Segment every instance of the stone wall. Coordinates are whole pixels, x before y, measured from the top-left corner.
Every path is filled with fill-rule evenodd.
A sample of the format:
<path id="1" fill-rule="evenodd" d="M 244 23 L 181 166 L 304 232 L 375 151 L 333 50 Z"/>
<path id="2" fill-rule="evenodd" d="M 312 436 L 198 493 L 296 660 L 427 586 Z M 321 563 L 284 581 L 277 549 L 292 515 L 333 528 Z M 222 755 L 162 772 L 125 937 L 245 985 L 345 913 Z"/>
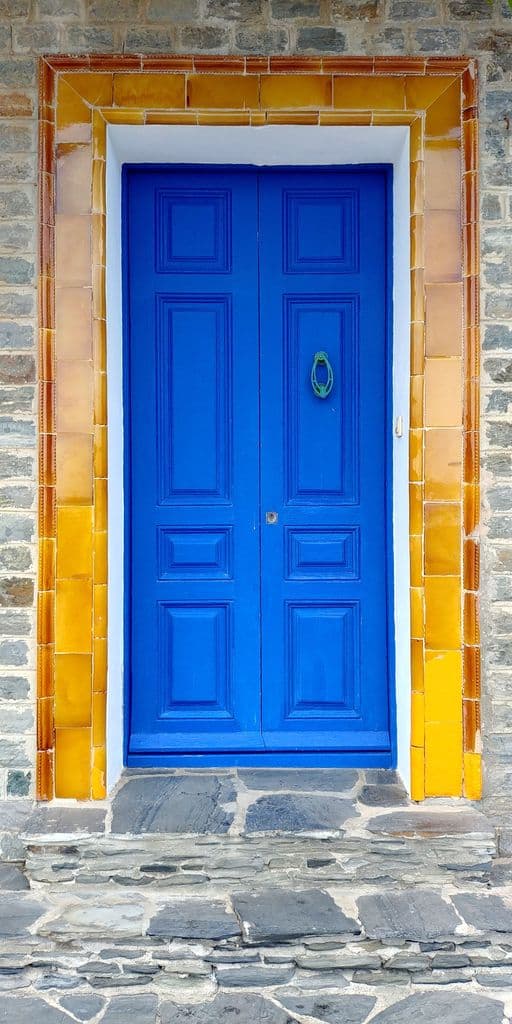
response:
<path id="1" fill-rule="evenodd" d="M 480 61 L 482 212 L 483 423 L 482 436 L 484 526 L 482 587 L 484 739 L 487 808 L 500 819 L 512 794 L 512 711 L 508 699 L 512 665 L 512 441 L 512 153 L 512 13 L 506 0 L 351 0 L 37 0 L 0 0 L 0 383 L 2 402 L 0 419 L 0 797 L 32 793 L 32 770 L 35 749 L 34 720 L 36 626 L 34 597 L 37 566 L 35 389 L 37 142 L 37 54 L 48 52 L 146 52 L 400 54 L 466 54 Z"/>

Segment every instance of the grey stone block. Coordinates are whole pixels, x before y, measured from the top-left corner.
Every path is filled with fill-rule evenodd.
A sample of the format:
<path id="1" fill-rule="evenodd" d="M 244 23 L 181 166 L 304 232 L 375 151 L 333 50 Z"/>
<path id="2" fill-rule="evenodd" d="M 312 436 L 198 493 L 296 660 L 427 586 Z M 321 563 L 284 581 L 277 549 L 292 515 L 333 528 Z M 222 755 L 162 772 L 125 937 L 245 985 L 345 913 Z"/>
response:
<path id="1" fill-rule="evenodd" d="M 112 998 L 108 1005 L 102 1020 L 102 1024 L 155 1024 L 157 1011 L 157 999 L 155 995 L 149 994 L 141 996 L 117 996 Z"/>
<path id="2" fill-rule="evenodd" d="M 259 18 L 262 13 L 263 7 L 263 0 L 207 0 L 206 7 L 206 17 L 222 18 L 242 22 Z M 187 20 L 192 21 L 191 16 Z"/>
<path id="3" fill-rule="evenodd" d="M 392 0 L 389 12 L 389 16 L 393 19 L 418 21 L 416 20 L 435 18 L 438 14 L 438 6 L 435 0 Z"/>
<path id="4" fill-rule="evenodd" d="M 226 909 L 223 903 L 208 900 L 208 902 L 200 900 L 186 899 L 184 900 L 167 902 L 165 907 L 151 920 L 148 929 L 148 935 L 169 939 L 174 938 L 190 938 L 213 939 L 217 940 L 241 935 L 241 928 L 234 914 Z"/>
<path id="5" fill-rule="evenodd" d="M 63 38 L 64 42 L 63 47 L 74 53 L 91 52 L 113 52 L 115 48 L 114 34 L 111 29 L 102 27 L 75 25 L 69 25 L 65 30 Z"/>
<path id="6" fill-rule="evenodd" d="M 65 907 L 53 918 L 40 926 L 38 933 L 45 936 L 51 936 L 62 940 L 66 938 L 78 937 L 82 939 L 92 938 L 105 939 L 114 936 L 119 939 L 142 936 L 143 908 L 134 901 L 130 903 L 117 903 L 106 897 L 104 903 L 95 903 L 86 900 Z M 107 974 L 108 969 L 105 965 L 104 973 Z"/>
<path id="7" fill-rule="evenodd" d="M 20 667 L 29 665 L 28 648 L 26 641 L 7 640 L 0 642 L 0 664 L 9 667 Z M 16 763 L 16 748 L 12 743 L 0 740 L 0 764 L 8 765 Z M 25 757 L 22 762 L 27 765 L 28 763 Z"/>
<path id="8" fill-rule="evenodd" d="M 288 34 L 286 29 L 269 29 L 263 30 L 258 28 L 246 27 L 236 32 L 235 39 L 236 48 L 240 51 L 247 54 L 277 54 L 285 52 L 288 47 Z"/>
<path id="9" fill-rule="evenodd" d="M 234 1021 L 238 1024 L 284 1024 L 292 1024 L 289 1014 L 275 1004 L 254 993 L 223 993 L 217 995 L 213 1001 L 187 1006 L 165 1001 L 160 1004 L 160 1014 L 161 1024 L 220 1024 L 230 1024 Z M 115 1024 L 109 1020 L 106 1024 Z M 124 1020 L 118 1024 L 127 1024 Z"/>
<path id="10" fill-rule="evenodd" d="M 24 189 L 18 188 L 4 188 L 0 189 L 0 218 L 30 218 L 35 212 L 35 204 L 36 196 L 34 188 L 25 187 Z"/>
<path id="11" fill-rule="evenodd" d="M 6 546 L 0 550 L 0 571 L 27 571 L 33 567 L 33 559 L 31 550 L 27 547 L 24 547 L 20 546 Z"/>
<path id="12" fill-rule="evenodd" d="M 30 897 L 19 896 L 3 896 L 0 902 L 0 937 L 9 937 L 20 936 L 26 933 L 28 927 L 35 923 L 45 912 L 45 908 L 43 904 Z"/>
<path id="13" fill-rule="evenodd" d="M 20 797 L 28 796 L 30 792 L 31 782 L 32 776 L 30 771 L 18 771 L 14 770 L 7 773 L 7 796 Z"/>
<path id="14" fill-rule="evenodd" d="M 27 152 L 31 151 L 34 146 L 34 136 L 30 127 L 8 124 L 4 123 L 0 125 L 0 152 L 6 153 Z M 15 282 L 19 284 L 25 282 Z"/>
<path id="15" fill-rule="evenodd" d="M 172 22 L 194 22 L 199 16 L 199 0 L 149 0 L 146 17 L 149 22 L 153 21 Z"/>
<path id="16" fill-rule="evenodd" d="M 0 315 L 10 317 L 25 317 L 33 315 L 35 311 L 35 291 L 29 292 L 16 292 L 2 291 L 0 294 Z"/>
<path id="17" fill-rule="evenodd" d="M 328 26 L 310 26 L 299 28 L 297 35 L 297 47 L 298 51 L 303 52 L 316 53 L 320 52 L 336 54 L 345 52 L 347 48 L 347 43 L 346 34 L 339 29 Z"/>
<path id="18" fill-rule="evenodd" d="M 176 47 L 176 39 L 174 30 L 163 26 L 160 28 L 128 28 L 126 36 L 126 50 L 130 52 L 142 53 L 161 52 L 165 53 L 172 52 Z"/>
<path id="19" fill-rule="evenodd" d="M 359 923 L 346 916 L 336 904 L 330 895 L 320 890 L 289 891 L 283 888 L 268 888 L 257 892 L 235 893 L 232 899 L 235 911 L 243 925 L 244 938 L 251 944 L 266 943 L 287 941 L 305 936 L 328 934 L 358 935 L 360 931 Z"/>
<path id="20" fill-rule="evenodd" d="M 22 257 L 4 256 L 0 256 L 0 283 L 22 285 L 27 285 L 33 283 L 35 271 L 33 262 Z M 1 141 L 1 131 L 0 133 L 0 143 Z"/>
<path id="21" fill-rule="evenodd" d="M 30 691 L 29 683 L 26 677 L 20 676 L 5 675 L 0 677 L 0 700 L 21 700 L 26 699 Z"/>
<path id="22" fill-rule="evenodd" d="M 0 356 L 0 383 L 12 385 L 30 383 L 34 381 L 35 377 L 35 365 L 34 356 L 27 354 L 10 354 L 2 353 Z"/>
<path id="23" fill-rule="evenodd" d="M 488 325 L 485 329 L 483 344 L 484 351 L 498 349 L 507 350 L 512 349 L 512 328 L 505 325 Z"/>
<path id="24" fill-rule="evenodd" d="M 271 11 L 272 17 L 276 19 L 291 18 L 316 17 L 320 15 L 320 5 L 319 0 L 271 0 Z"/>
<path id="25" fill-rule="evenodd" d="M 187 50 L 193 51 L 195 49 L 207 51 L 217 51 L 221 52 L 227 50 L 229 43 L 229 35 L 225 29 L 199 25 L 184 28 L 181 33 L 181 48 Z"/>
<path id="26" fill-rule="evenodd" d="M 367 936 L 372 939 L 391 940 L 426 941 L 453 934 L 460 921 L 454 911 L 440 896 L 433 892 L 412 889 L 405 893 L 377 893 L 361 896 L 358 901 L 359 916 Z"/>
<path id="27" fill-rule="evenodd" d="M 87 1021 L 94 1017 L 98 1014 L 105 1004 L 105 1000 L 101 996 L 78 993 L 76 994 L 63 996 L 60 1000 L 61 1006 L 72 1014 L 81 1021 Z"/>
<path id="28" fill-rule="evenodd" d="M 327 993 L 315 995 L 303 995 L 298 992 L 283 993 L 276 994 L 280 1002 L 291 1012 L 300 1016 L 313 1017 L 328 1024 L 362 1024 L 366 1020 L 374 1006 L 376 1001 L 374 997 L 362 995 L 332 995 Z"/>
<path id="29" fill-rule="evenodd" d="M 483 20 L 492 18 L 492 6 L 488 4 L 487 0 L 451 0 L 448 6 L 450 17 L 457 19 Z"/>
<path id="30" fill-rule="evenodd" d="M 25 577 L 0 577 L 0 607 L 23 607 L 32 606 L 34 595 L 34 581 Z"/>
<path id="31" fill-rule="evenodd" d="M 112 833 L 145 833 L 149 832 L 190 833 L 226 833 L 233 819 L 233 814 L 224 810 L 222 804 L 235 800 L 235 793 L 230 780 L 223 780 L 212 774 L 191 773 L 187 775 L 155 775 L 130 777 L 113 799 Z"/>
<path id="32" fill-rule="evenodd" d="M 80 833 L 87 834 L 102 833 L 104 829 L 106 812 L 103 808 L 87 807 L 64 807 L 39 804 L 24 823 L 23 832 L 29 836 L 35 835 L 74 834 Z"/>
<path id="33" fill-rule="evenodd" d="M 34 158 L 9 155 L 0 155 L 0 182 L 8 184 L 35 180 L 36 176 L 36 170 Z"/>
<path id="34" fill-rule="evenodd" d="M 81 0 L 38 0 L 38 8 L 40 17 L 58 18 L 59 20 L 64 19 L 81 18 L 82 12 Z"/>
<path id="35" fill-rule="evenodd" d="M 498 895 L 490 895 L 482 896 L 470 894 L 458 894 L 453 897 L 453 902 L 457 910 L 466 922 L 481 932 L 501 932 L 512 933 L 512 908 L 506 905 Z"/>
<path id="36" fill-rule="evenodd" d="M 270 790 L 277 792 L 281 791 L 346 793 L 352 790 L 356 785 L 359 777 L 357 770 L 347 769 L 256 769 L 238 769 L 238 776 L 245 786 L 252 790 L 266 791 Z"/>
<path id="37" fill-rule="evenodd" d="M 19 87 L 34 86 L 36 82 L 36 61 L 33 59 L 22 59 L 15 57 L 0 60 L 0 79 L 4 87 Z M 30 6 L 30 0 L 27 0 L 27 6 Z"/>
<path id="38" fill-rule="evenodd" d="M 294 975 L 294 964 L 268 966 L 264 964 L 258 965 L 244 965 L 239 967 L 224 965 L 219 965 L 216 969 L 217 983 L 222 987 L 234 988 L 247 987 L 254 988 L 287 984 Z"/>
<path id="39" fill-rule="evenodd" d="M 29 509 L 34 505 L 36 497 L 36 492 L 35 485 L 30 486 L 14 485 L 0 486 L 0 507 L 18 509 L 24 508 Z M 0 402 L 1 400 L 2 392 L 0 388 Z"/>
<path id="40" fill-rule="evenodd" d="M 368 827 L 371 832 L 388 834 L 400 836 L 414 835 L 423 836 L 427 835 L 431 836 L 479 834 L 492 835 L 493 831 L 490 821 L 479 811 L 462 807 L 456 810 L 438 810 L 431 808 L 424 810 L 398 811 L 394 813 L 376 816 L 369 821 Z"/>
<path id="41" fill-rule="evenodd" d="M 29 884 L 26 877 L 18 866 L 14 864 L 1 862 L 0 865 L 0 890 L 7 891 L 20 891 L 29 889 Z"/>
<path id="42" fill-rule="evenodd" d="M 348 818 L 358 816 L 354 806 L 350 801 L 330 796 L 276 794 L 270 796 L 262 797 L 249 807 L 246 816 L 245 831 L 249 833 L 269 831 L 291 832 L 325 830 L 340 830 Z"/>
<path id="43" fill-rule="evenodd" d="M 445 28 L 421 28 L 416 31 L 416 38 L 420 52 L 433 53 L 449 53 L 460 52 L 461 46 L 461 36 L 459 31 L 455 29 Z"/>
<path id="44" fill-rule="evenodd" d="M 423 1024 L 483 1024 L 502 1024 L 503 1010 L 503 1003 L 473 993 L 445 992 L 429 992 L 414 995 L 393 1004 L 372 1018 L 372 1024 L 409 1024 L 413 1021 Z"/>
<path id="45" fill-rule="evenodd" d="M 30 634 L 32 627 L 32 611 L 22 610 L 15 610 L 8 608 L 0 608 L 0 636 L 26 636 Z"/>
<path id="46" fill-rule="evenodd" d="M 136 23 L 139 19 L 139 0 L 119 0 L 114 4 L 109 0 L 87 0 L 87 20 L 103 22 L 128 22 Z"/>
<path id="47" fill-rule="evenodd" d="M 2 321 L 0 324 L 0 347 L 7 349 L 25 349 L 32 348 L 35 344 L 34 328 L 30 325 L 21 324 L 11 321 Z"/>
<path id="48" fill-rule="evenodd" d="M 70 1024 L 70 1018 L 68 1014 L 51 1005 L 42 998 L 23 996 L 19 995 L 14 998 L 9 996 L 0 996 L 0 1022 L 7 1024 L 27 1024 L 32 1021 L 42 1024 Z"/>
<path id="49" fill-rule="evenodd" d="M 407 805 L 409 801 L 407 794 L 402 785 L 365 785 L 358 796 L 358 800 L 366 806 L 379 807 Z"/>

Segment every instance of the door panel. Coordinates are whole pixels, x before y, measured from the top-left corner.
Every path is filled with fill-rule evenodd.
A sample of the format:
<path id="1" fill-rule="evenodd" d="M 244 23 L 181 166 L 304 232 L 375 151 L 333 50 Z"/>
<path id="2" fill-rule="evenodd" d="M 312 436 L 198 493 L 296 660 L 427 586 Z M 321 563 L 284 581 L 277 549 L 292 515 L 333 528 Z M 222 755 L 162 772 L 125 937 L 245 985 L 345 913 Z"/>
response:
<path id="1" fill-rule="evenodd" d="M 258 748 L 262 745 L 260 720 L 259 540 L 258 381 L 257 224 L 256 173 L 234 174 L 220 170 L 194 171 L 129 169 L 126 181 L 129 261 L 128 284 L 130 329 L 131 507 L 130 539 L 132 586 L 131 623 L 131 719 L 129 749 L 134 753 L 186 750 Z"/>
<path id="2" fill-rule="evenodd" d="M 386 477 L 386 193 L 385 174 L 377 171 L 268 171 L 260 177 L 261 394 L 262 564 L 262 722 L 266 748 L 288 750 L 382 750 L 390 748 L 387 662 L 386 534 L 387 508 Z M 317 351 L 326 351 L 333 371 L 333 388 L 326 399 L 315 396 L 310 379 Z M 267 509 L 278 513 L 277 523 L 268 525 L 265 516 Z"/>

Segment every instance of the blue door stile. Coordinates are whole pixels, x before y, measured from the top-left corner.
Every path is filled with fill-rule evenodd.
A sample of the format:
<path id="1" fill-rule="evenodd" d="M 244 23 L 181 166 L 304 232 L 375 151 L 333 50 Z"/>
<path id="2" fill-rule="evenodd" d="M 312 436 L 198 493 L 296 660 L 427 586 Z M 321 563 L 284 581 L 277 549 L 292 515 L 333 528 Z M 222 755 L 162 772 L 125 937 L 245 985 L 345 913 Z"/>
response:
<path id="1" fill-rule="evenodd" d="M 124 222 L 126 487 L 125 572 L 129 597 L 126 616 L 125 761 L 131 766 L 393 766 L 395 759 L 391 681 L 390 515 L 389 174 L 388 168 L 284 168 L 129 166 L 124 169 Z M 332 369 L 329 395 L 317 387 L 328 381 L 328 366 Z"/>

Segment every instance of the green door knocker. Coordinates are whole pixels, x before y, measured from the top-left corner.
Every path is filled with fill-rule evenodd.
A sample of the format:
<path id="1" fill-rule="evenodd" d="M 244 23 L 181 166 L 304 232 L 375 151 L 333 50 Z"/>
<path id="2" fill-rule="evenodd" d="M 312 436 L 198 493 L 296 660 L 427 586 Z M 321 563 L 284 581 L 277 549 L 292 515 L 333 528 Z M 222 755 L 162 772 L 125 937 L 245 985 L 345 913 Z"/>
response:
<path id="1" fill-rule="evenodd" d="M 328 397 L 332 389 L 334 380 L 333 375 L 333 371 L 326 351 L 319 351 L 315 353 L 310 377 L 312 388 L 315 395 L 319 398 L 324 399 Z M 317 379 L 317 368 L 324 365 L 326 373 L 326 379 L 323 383 Z"/>

